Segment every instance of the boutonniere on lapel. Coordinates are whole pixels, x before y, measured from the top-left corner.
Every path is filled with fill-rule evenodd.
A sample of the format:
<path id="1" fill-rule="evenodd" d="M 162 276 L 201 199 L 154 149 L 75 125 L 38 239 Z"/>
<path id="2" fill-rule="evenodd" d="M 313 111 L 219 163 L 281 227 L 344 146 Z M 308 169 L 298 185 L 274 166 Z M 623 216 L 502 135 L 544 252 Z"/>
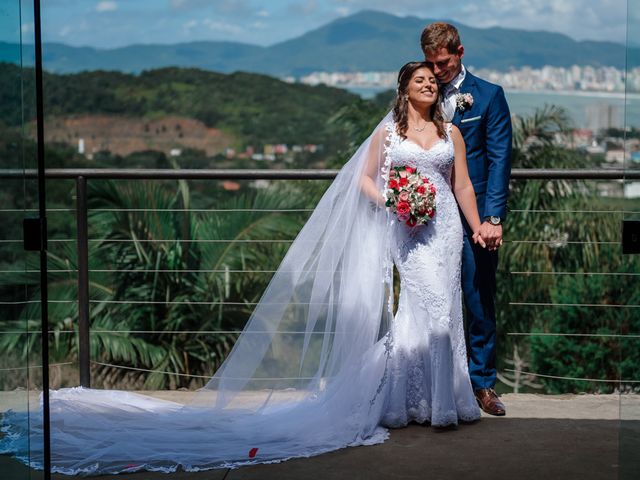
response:
<path id="1" fill-rule="evenodd" d="M 461 113 L 471 108 L 474 102 L 474 97 L 469 93 L 458 93 L 456 96 L 456 107 Z"/>

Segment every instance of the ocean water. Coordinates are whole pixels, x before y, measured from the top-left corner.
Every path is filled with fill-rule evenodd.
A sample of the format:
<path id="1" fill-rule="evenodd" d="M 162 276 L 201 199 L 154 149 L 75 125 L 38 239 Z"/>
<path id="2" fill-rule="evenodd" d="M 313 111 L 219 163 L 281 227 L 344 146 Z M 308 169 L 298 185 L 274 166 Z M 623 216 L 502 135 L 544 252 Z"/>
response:
<path id="1" fill-rule="evenodd" d="M 541 108 L 545 105 L 554 105 L 564 108 L 574 122 L 575 127 L 596 130 L 603 128 L 622 128 L 626 126 L 640 128 L 640 95 L 636 94 L 593 92 L 539 92 L 505 91 L 511 112 L 517 115 L 524 116 L 533 114 L 537 108 Z"/>
<path id="2" fill-rule="evenodd" d="M 611 127 L 616 128 L 622 128 L 626 126 L 640 128 L 640 94 L 609 93 L 601 92 L 562 92 L 546 91 L 542 92 L 506 91 L 506 96 L 512 114 L 527 116 L 533 114 L 537 108 L 541 108 L 545 105 L 554 105 L 564 108 L 572 120 L 576 128 L 588 128 L 594 130 Z M 384 89 L 372 87 L 353 87 L 347 89 L 365 98 L 371 98 Z"/>

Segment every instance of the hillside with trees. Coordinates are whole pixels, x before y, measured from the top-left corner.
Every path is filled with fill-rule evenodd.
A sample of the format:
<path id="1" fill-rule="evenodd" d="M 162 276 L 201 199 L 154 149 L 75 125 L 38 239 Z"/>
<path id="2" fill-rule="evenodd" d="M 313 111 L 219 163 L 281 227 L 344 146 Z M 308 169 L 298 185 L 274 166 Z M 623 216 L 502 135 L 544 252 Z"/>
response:
<path id="1" fill-rule="evenodd" d="M 230 146 L 240 148 L 250 145 L 260 147 L 265 144 L 311 144 L 334 145 L 344 139 L 329 121 L 341 108 L 364 103 L 357 95 L 333 87 L 290 84 L 268 76 L 241 72 L 223 74 L 194 69 L 167 68 L 143 72 L 138 75 L 100 71 L 61 75 L 45 73 L 44 80 L 45 101 L 44 108 L 46 118 L 65 118 L 86 115 L 106 115 L 151 120 L 173 115 L 196 120 L 207 127 L 219 130 L 234 140 Z M 0 65 L 0 117 L 7 126 L 20 126 L 23 119 L 21 111 L 14 109 L 11 94 L 22 87 L 25 94 L 25 119 L 30 120 L 35 118 L 33 95 L 33 74 L 14 65 L 6 63 Z"/>

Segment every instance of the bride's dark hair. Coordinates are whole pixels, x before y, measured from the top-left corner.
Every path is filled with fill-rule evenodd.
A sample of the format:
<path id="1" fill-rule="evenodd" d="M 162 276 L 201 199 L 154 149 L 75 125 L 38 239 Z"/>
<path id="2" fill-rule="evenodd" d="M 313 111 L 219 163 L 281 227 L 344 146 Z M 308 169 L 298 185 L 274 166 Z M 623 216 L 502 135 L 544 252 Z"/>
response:
<path id="1" fill-rule="evenodd" d="M 405 64 L 400 70 L 398 76 L 398 80 L 397 93 L 393 109 L 393 118 L 397 125 L 397 132 L 401 137 L 406 139 L 406 132 L 408 128 L 408 95 L 407 88 L 412 77 L 415 71 L 421 68 L 427 68 L 433 73 L 432 63 L 426 62 L 421 62 L 413 61 Z M 441 108 L 441 93 L 440 86 L 438 86 L 438 100 L 431 106 L 430 111 L 431 117 L 436 127 L 439 138 L 446 138 L 446 133 Z"/>

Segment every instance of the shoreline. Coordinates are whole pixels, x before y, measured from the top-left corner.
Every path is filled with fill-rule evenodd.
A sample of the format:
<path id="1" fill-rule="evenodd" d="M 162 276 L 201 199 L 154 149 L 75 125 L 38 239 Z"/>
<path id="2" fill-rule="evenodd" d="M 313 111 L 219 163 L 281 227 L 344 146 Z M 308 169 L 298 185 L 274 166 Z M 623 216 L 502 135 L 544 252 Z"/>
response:
<path id="1" fill-rule="evenodd" d="M 504 88 L 506 93 L 510 93 L 528 95 L 546 95 L 569 96 L 600 98 L 617 99 L 624 100 L 625 98 L 640 99 L 640 92 L 615 92 L 599 91 L 577 90 L 550 90 L 548 89 L 534 90 L 508 89 Z"/>
<path id="2" fill-rule="evenodd" d="M 617 92 L 601 91 L 579 90 L 552 90 L 548 89 L 534 90 L 510 89 L 505 88 L 505 93 L 509 94 L 528 95 L 547 95 L 594 98 L 621 100 L 629 99 L 640 100 L 640 92 Z M 394 89 L 393 87 L 352 85 L 340 85 L 333 87 L 338 88 L 362 95 L 374 96 L 378 93 Z"/>

